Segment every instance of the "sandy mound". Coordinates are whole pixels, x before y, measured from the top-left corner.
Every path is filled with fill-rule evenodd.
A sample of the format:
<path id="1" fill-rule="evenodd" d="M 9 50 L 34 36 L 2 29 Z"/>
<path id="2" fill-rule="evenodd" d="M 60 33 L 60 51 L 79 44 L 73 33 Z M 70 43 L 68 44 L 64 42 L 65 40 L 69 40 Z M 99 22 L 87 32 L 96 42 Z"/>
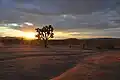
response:
<path id="1" fill-rule="evenodd" d="M 103 53 L 95 56 L 88 57 L 83 60 L 84 61 L 80 63 L 75 67 L 71 69 L 59 76 L 53 79 L 50 80 L 120 80 L 120 73 L 119 75 L 120 71 L 120 54 L 119 54 L 120 52 L 105 52 L 107 53 Z"/>

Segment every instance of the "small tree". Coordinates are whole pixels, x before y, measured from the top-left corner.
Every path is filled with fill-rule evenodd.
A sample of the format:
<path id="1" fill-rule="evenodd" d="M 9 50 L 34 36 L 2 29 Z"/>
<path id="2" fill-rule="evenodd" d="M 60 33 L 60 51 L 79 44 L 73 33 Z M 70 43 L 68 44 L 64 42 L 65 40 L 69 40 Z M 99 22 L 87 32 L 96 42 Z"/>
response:
<path id="1" fill-rule="evenodd" d="M 35 29 L 38 34 L 35 36 L 39 39 L 37 40 L 43 40 L 44 41 L 44 45 L 46 49 L 47 47 L 48 39 L 51 38 L 55 37 L 53 35 L 55 34 L 53 32 L 54 28 L 50 25 L 48 26 L 46 26 L 42 28 L 43 29 L 37 28 Z"/>

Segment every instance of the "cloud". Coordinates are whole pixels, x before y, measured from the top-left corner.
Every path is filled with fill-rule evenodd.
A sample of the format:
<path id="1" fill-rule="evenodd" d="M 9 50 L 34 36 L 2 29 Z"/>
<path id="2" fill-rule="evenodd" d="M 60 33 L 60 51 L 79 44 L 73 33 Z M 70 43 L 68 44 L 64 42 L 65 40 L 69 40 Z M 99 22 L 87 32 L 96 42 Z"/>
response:
<path id="1" fill-rule="evenodd" d="M 114 11 L 110 10 L 106 12 L 105 11 L 107 10 L 104 10 L 100 12 L 94 12 L 91 14 L 77 15 L 61 15 L 63 16 L 62 20 L 63 18 L 62 22 L 60 18 L 60 22 L 59 19 L 57 23 L 54 24 L 57 26 L 62 26 L 64 29 L 64 27 L 73 28 L 87 28 L 91 29 L 89 28 L 94 29 L 102 29 L 115 27 L 119 27 L 120 23 L 116 22 L 119 21 L 120 17 L 120 16 L 117 12 L 113 10 Z"/>
<path id="2" fill-rule="evenodd" d="M 5 36 L 16 37 L 22 37 L 23 36 L 23 32 L 19 30 L 14 29 L 6 27 L 0 27 L 0 32 L 1 36 Z"/>
<path id="3" fill-rule="evenodd" d="M 119 27 L 120 23 L 119 24 L 120 16 L 117 12 L 113 10 L 113 11 L 111 10 L 107 11 L 107 12 L 106 14 L 104 10 L 100 12 L 93 12 L 92 14 L 88 14 L 80 15 L 82 14 L 76 15 L 71 15 L 67 14 L 61 15 L 38 15 L 29 13 L 21 12 L 13 10 L 12 12 L 7 15 L 7 14 L 6 12 L 7 17 L 3 17 L 3 20 L 1 17 L 1 21 L 4 21 L 4 19 L 6 23 L 15 23 L 13 22 L 17 23 L 30 22 L 40 26 L 48 24 L 50 24 L 55 25 L 53 26 L 57 29 L 68 29 L 81 28 L 102 29 L 115 27 Z"/>
<path id="4" fill-rule="evenodd" d="M 90 1 L 86 0 L 1 0 L 0 4 L 1 3 L 2 5 L 1 6 L 5 8 L 16 8 L 24 12 L 40 14 L 87 14 L 89 13 L 98 11 L 103 10 L 108 8 L 112 9 L 117 7 L 119 6 L 115 3 L 119 3 L 119 1 L 117 0 L 88 0 Z"/>
<path id="5" fill-rule="evenodd" d="M 115 3 L 119 1 L 117 0 L 112 1 L 114 0 L 88 0 L 90 1 L 86 0 L 23 0 L 25 1 L 21 0 L 22 1 L 18 0 L 12 0 L 14 1 L 18 4 L 22 5 L 24 6 L 17 6 L 18 8 L 23 10 L 26 11 L 30 10 L 31 8 L 31 12 L 36 12 L 37 10 L 37 13 L 47 13 L 51 14 L 49 13 L 56 14 L 84 14 L 94 12 L 105 9 L 109 8 L 113 8 L 110 6 L 117 6 L 114 4 L 117 4 Z"/>
<path id="6" fill-rule="evenodd" d="M 11 14 L 6 15 L 10 17 L 4 17 L 6 21 L 4 22 L 12 23 L 10 22 L 15 23 L 13 22 L 18 23 L 30 22 L 40 26 L 48 24 L 50 24 L 55 25 L 53 26 L 57 29 L 81 29 L 85 28 L 92 29 L 102 29 L 115 27 L 119 27 L 120 23 L 118 23 L 120 18 L 120 15 L 115 11 L 110 10 L 105 13 L 105 11 L 97 12 L 93 12 L 92 14 L 76 15 L 71 15 L 67 14 L 61 15 L 39 15 L 28 13 L 16 11 L 13 10 L 11 13 Z"/>
<path id="7" fill-rule="evenodd" d="M 118 31 L 116 31 L 112 29 L 112 31 L 106 30 L 108 31 L 104 31 L 105 29 L 118 28 L 120 27 L 120 9 L 119 0 L 0 0 L 0 22 L 3 23 L 16 23 L 20 24 L 26 22 L 30 22 L 36 25 L 37 26 L 41 27 L 44 25 L 52 24 L 55 28 L 55 30 L 59 31 L 68 32 L 77 32 L 75 33 L 81 32 L 80 34 L 71 34 L 73 35 L 80 36 L 81 34 L 85 36 L 108 36 L 117 36 Z M 10 28 L 17 29 L 17 30 L 21 29 L 19 27 L 11 26 Z M 85 32 L 89 34 L 83 34 L 82 32 Z M 89 33 L 93 32 L 92 33 L 92 34 Z"/>

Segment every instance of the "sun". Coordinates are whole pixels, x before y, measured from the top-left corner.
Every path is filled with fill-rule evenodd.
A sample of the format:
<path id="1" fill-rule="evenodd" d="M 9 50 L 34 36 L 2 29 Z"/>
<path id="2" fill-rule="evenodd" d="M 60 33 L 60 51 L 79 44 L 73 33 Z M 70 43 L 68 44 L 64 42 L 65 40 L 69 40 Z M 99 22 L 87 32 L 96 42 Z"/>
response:
<path id="1" fill-rule="evenodd" d="M 35 38 L 36 33 L 32 32 L 24 32 L 23 35 L 24 38 L 27 39 L 31 40 L 32 39 L 36 39 L 36 36 Z"/>

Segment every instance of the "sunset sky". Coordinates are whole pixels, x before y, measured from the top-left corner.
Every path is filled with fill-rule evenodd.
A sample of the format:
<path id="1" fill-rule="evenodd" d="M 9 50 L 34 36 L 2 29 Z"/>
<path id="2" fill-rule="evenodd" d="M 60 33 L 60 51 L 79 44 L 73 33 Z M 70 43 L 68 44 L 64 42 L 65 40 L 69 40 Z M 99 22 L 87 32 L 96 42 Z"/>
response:
<path id="1" fill-rule="evenodd" d="M 87 38 L 106 37 L 120 37 L 120 0 L 0 0 L 0 24 L 1 22 L 0 29 L 0 36 L 13 36 L 20 37 L 18 36 L 30 37 L 34 38 L 35 33 L 34 30 L 35 27 L 42 27 L 43 25 L 47 25 L 52 24 L 55 29 L 55 38 Z M 22 24 L 26 23 L 26 22 L 30 24 L 34 24 L 34 26 L 28 26 L 30 27 L 23 26 L 21 27 Z M 13 24 L 7 26 L 2 24 Z"/>

